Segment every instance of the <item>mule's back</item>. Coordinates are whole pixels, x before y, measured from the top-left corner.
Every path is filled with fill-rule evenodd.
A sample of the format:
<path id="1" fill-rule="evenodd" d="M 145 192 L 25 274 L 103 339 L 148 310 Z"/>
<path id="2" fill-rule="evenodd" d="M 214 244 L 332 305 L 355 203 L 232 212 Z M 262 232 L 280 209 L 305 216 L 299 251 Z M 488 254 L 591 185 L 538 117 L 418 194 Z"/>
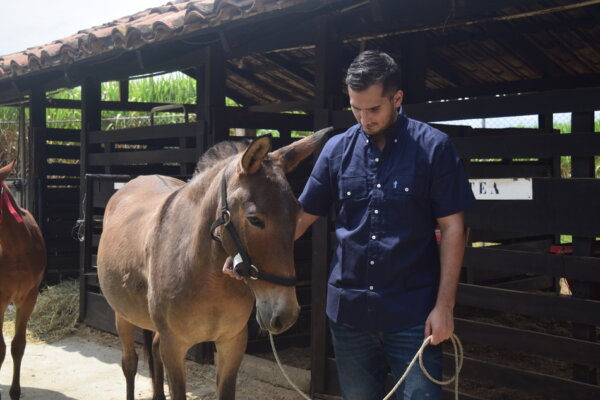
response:
<path id="1" fill-rule="evenodd" d="M 110 198 L 105 211 L 103 222 L 103 232 L 101 236 L 98 251 L 98 276 L 103 293 L 112 308 L 137 325 L 146 328 L 152 328 L 147 307 L 147 269 L 145 251 L 146 238 L 153 230 L 163 204 L 172 193 L 185 183 L 181 181 L 167 176 L 152 175 L 138 177 L 127 183 Z"/>

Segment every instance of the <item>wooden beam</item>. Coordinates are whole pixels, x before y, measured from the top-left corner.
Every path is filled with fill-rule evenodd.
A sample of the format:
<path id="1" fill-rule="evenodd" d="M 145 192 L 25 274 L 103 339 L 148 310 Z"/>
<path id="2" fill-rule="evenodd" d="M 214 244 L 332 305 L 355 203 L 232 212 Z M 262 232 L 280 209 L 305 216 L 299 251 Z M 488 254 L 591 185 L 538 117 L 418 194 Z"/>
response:
<path id="1" fill-rule="evenodd" d="M 311 393 L 324 393 L 327 389 L 327 383 L 331 378 L 326 367 L 327 359 L 328 337 L 327 318 L 325 313 L 328 270 L 329 228 L 329 219 L 320 217 L 313 225 L 311 232 L 312 236 L 312 256 L 311 285 L 312 289 L 311 342 Z M 316 44 L 315 55 L 315 93 L 313 118 L 315 130 L 327 127 L 331 124 L 332 111 L 341 108 L 342 86 L 341 43 L 336 31 L 333 17 L 324 16 L 315 21 L 315 40 Z M 313 162 L 317 160 L 320 149 L 313 156 Z"/>
<path id="2" fill-rule="evenodd" d="M 600 180 L 594 179 L 573 179 L 533 178 L 533 200 L 480 200 L 466 212 L 466 224 L 473 229 L 513 232 L 526 232 L 534 234 L 571 234 L 575 236 L 590 237 L 600 236 L 600 211 L 596 199 L 600 198 Z"/>
<path id="3" fill-rule="evenodd" d="M 516 275 L 523 274 L 543 275 L 558 278 L 564 277 L 570 279 L 591 282 L 600 282 L 600 258 L 587 256 L 560 255 L 558 254 L 538 253 L 530 251 L 508 250 L 503 247 L 495 246 L 487 247 L 466 247 L 464 265 L 467 268 L 505 272 Z"/>
<path id="4" fill-rule="evenodd" d="M 500 348 L 506 350 L 538 355 L 552 359 L 584 363 L 588 365 L 597 365 L 600 361 L 600 344 L 594 343 L 548 334 L 502 326 L 495 324 L 480 322 L 459 318 L 455 318 L 456 332 L 462 341 Z"/>
<path id="5" fill-rule="evenodd" d="M 254 105 L 246 108 L 250 111 L 255 112 L 272 112 L 295 111 L 299 111 L 312 112 L 313 108 L 313 102 L 311 101 L 300 100 L 298 101 L 284 102 L 269 104 Z"/>
<path id="6" fill-rule="evenodd" d="M 268 83 L 256 78 L 253 74 L 236 67 L 230 64 L 227 64 L 227 72 L 237 75 L 252 85 L 256 86 L 259 90 L 265 93 L 269 96 L 278 99 L 286 101 L 295 100 L 289 94 L 271 86 L 268 86 Z"/>
<path id="7" fill-rule="evenodd" d="M 591 88 L 600 86 L 600 74 L 584 74 L 586 75 L 568 76 L 563 76 L 555 78 L 545 79 L 546 78 L 522 80 L 499 83 L 488 83 L 471 86 L 462 86 L 453 88 L 441 89 L 431 89 L 427 90 L 426 97 L 427 101 L 444 100 L 482 96 L 490 96 L 518 93 L 543 92 L 554 90 L 562 90 Z"/>
<path id="8" fill-rule="evenodd" d="M 544 318 L 561 321 L 567 321 L 597 325 L 600 325 L 600 302 L 561 296 L 508 290 L 460 283 L 457 295 L 457 304 L 472 307 L 511 313 L 517 313 L 528 316 Z"/>
<path id="9" fill-rule="evenodd" d="M 545 91 L 534 93 L 528 93 L 516 95 L 480 97 L 476 99 L 407 105 L 406 112 L 412 118 L 424 121 L 442 121 L 462 119 L 497 117 L 545 113 L 574 112 L 600 108 L 600 87 L 587 87 Z M 598 77 L 600 86 L 600 73 Z"/>
<path id="10" fill-rule="evenodd" d="M 406 43 L 402 49 L 401 69 L 402 75 L 402 82 L 401 86 L 404 90 L 404 99 L 403 104 L 411 104 L 424 102 L 426 95 L 426 87 L 427 49 L 418 43 Z"/>
<path id="11" fill-rule="evenodd" d="M 556 65 L 552 59 L 546 56 L 546 54 L 537 47 L 530 43 L 527 38 L 511 29 L 509 24 L 497 22 L 483 25 L 482 29 L 486 32 L 498 43 L 505 48 L 510 53 L 524 61 L 527 65 L 539 74 L 543 78 L 557 77 L 563 75 L 564 71 Z"/>
<path id="12" fill-rule="evenodd" d="M 594 158 L 595 154 L 581 157 L 580 155 L 572 157 L 572 167 L 571 176 L 574 178 L 595 178 L 595 163 Z M 576 112 L 572 114 L 572 135 L 575 137 L 580 137 L 590 130 L 594 131 L 594 109 L 590 109 L 590 111 Z M 578 256 L 589 257 L 593 257 L 595 248 L 595 235 L 573 235 L 573 254 Z M 589 323 L 586 321 L 582 324 L 574 324 L 572 328 L 574 338 L 595 342 L 597 337 L 595 324 Z M 588 367 L 584 365 L 573 365 L 573 378 L 580 381 L 592 384 L 597 384 L 597 369 Z M 592 299 L 594 295 L 595 286 L 586 281 L 574 281 L 570 286 L 574 298 Z"/>
<path id="13" fill-rule="evenodd" d="M 30 97 L 30 113 L 29 132 L 30 154 L 29 159 L 31 163 L 31 178 L 28 184 L 28 188 L 30 203 L 28 207 L 38 222 L 43 233 L 44 224 L 43 217 L 43 200 L 44 196 L 43 192 L 45 175 L 46 159 L 45 151 L 46 149 L 46 139 L 44 135 L 46 124 L 45 92 L 39 88 L 31 92 Z"/>
<path id="14" fill-rule="evenodd" d="M 306 83 L 312 86 L 315 80 L 315 76 L 300 67 L 296 64 L 291 62 L 283 57 L 279 54 L 275 53 L 271 53 L 269 54 L 264 54 L 263 56 L 273 63 L 291 73 Z"/>
<path id="15" fill-rule="evenodd" d="M 87 140 L 88 132 L 101 130 L 101 81 L 90 77 L 85 80 L 82 86 L 81 100 L 81 126 L 82 128 L 80 136 L 80 172 L 79 215 L 79 219 L 85 223 L 84 230 L 84 239 L 80 244 L 79 253 L 80 277 L 80 305 L 79 320 L 84 322 L 88 311 L 87 296 L 87 288 L 88 284 L 86 271 L 91 265 L 92 246 L 91 239 L 92 229 L 93 231 L 91 210 L 89 206 L 91 202 L 91 183 L 87 181 L 85 176 L 89 169 L 89 161 L 88 157 L 90 150 Z M 86 198 L 90 202 L 85 202 Z"/>

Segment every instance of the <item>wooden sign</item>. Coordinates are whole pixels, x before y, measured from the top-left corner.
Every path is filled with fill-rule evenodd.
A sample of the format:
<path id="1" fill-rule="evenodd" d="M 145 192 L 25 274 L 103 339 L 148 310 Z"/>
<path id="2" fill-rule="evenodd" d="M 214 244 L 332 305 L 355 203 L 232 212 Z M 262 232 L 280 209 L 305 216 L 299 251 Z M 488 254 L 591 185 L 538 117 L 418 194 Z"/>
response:
<path id="1" fill-rule="evenodd" d="M 530 178 L 487 178 L 485 179 L 469 179 L 474 196 L 478 200 L 533 200 L 532 179 Z"/>

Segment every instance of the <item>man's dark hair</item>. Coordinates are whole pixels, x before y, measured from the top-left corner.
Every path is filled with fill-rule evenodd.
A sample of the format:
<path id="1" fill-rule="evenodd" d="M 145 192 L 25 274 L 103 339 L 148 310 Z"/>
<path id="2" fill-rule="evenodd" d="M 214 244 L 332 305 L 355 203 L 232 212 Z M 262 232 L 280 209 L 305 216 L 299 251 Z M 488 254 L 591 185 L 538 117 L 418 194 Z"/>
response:
<path id="1" fill-rule="evenodd" d="M 363 91 L 374 84 L 381 83 L 383 88 L 383 95 L 391 94 L 400 88 L 400 71 L 398 66 L 394 59 L 387 54 L 379 51 L 368 50 L 359 54 L 353 61 L 348 69 L 345 81 L 346 85 L 351 89 L 355 91 Z"/>

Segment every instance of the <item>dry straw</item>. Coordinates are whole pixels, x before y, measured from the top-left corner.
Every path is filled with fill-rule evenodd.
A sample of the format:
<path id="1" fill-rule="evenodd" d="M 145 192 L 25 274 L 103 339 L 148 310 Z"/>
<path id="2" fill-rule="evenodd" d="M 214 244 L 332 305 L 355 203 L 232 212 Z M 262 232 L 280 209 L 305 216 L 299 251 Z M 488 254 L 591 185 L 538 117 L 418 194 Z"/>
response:
<path id="1" fill-rule="evenodd" d="M 68 280 L 55 285 L 44 288 L 40 293 L 38 297 L 35 309 L 31 316 L 28 324 L 27 335 L 28 340 L 35 341 L 54 342 L 73 332 L 77 321 L 79 309 L 79 283 L 75 280 Z M 6 336 L 14 337 L 14 327 L 15 311 L 14 307 L 9 307 L 4 316 L 4 327 L 3 331 Z"/>

